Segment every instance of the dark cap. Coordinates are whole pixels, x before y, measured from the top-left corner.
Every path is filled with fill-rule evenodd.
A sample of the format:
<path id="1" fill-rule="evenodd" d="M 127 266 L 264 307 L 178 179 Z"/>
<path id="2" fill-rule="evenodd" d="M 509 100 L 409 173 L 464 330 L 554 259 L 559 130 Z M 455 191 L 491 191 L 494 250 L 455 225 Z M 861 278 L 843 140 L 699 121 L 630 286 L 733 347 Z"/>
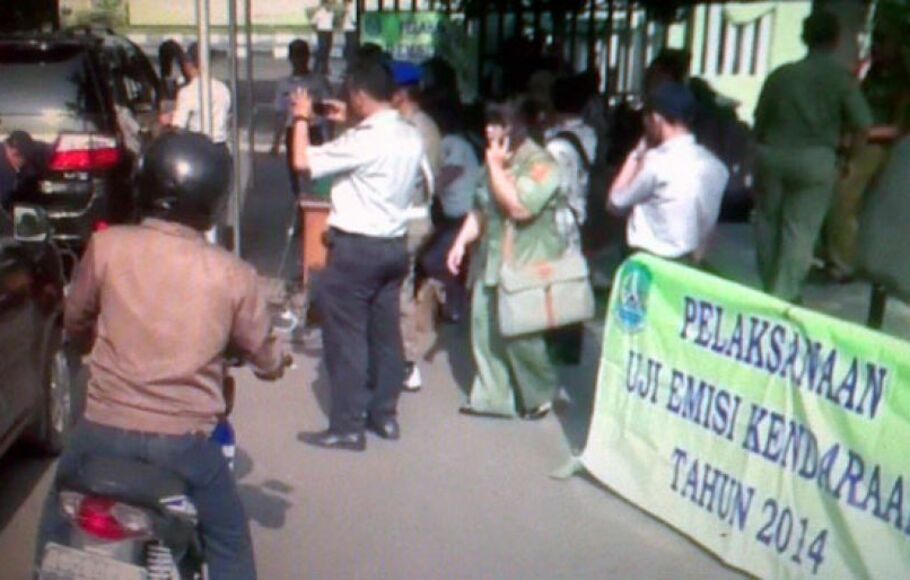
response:
<path id="1" fill-rule="evenodd" d="M 694 118 L 696 106 L 696 101 L 690 89 L 683 84 L 668 82 L 663 82 L 647 96 L 645 103 L 646 109 L 657 113 L 672 123 L 690 123 Z"/>
<path id="2" fill-rule="evenodd" d="M 418 86 L 423 78 L 421 67 L 413 63 L 402 61 L 393 61 L 391 64 L 391 69 L 395 80 L 395 84 L 399 87 Z"/>

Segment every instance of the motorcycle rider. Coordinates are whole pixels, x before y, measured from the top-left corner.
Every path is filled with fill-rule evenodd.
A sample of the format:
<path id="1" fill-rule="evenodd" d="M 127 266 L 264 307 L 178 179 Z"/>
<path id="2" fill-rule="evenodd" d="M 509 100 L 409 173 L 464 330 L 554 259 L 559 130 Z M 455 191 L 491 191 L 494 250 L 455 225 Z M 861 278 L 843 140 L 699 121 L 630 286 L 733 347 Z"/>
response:
<path id="1" fill-rule="evenodd" d="M 145 219 L 138 225 L 112 227 L 94 235 L 75 274 L 65 306 L 65 331 L 72 342 L 92 345 L 85 417 L 74 429 L 59 461 L 56 482 L 78 469 L 82 458 L 91 454 L 146 462 L 174 473 L 187 483 L 189 496 L 196 507 L 209 575 L 213 579 L 253 579 L 256 574 L 248 524 L 233 477 L 219 445 L 210 436 L 226 406 L 222 390 L 225 350 L 241 353 L 263 380 L 278 380 L 289 360 L 272 332 L 261 285 L 255 269 L 230 253 L 205 241 L 203 232 L 212 227 L 225 204 L 231 171 L 228 153 L 200 134 L 165 134 L 151 144 L 141 161 L 136 180 L 139 204 Z M 46 502 L 39 535 L 38 558 L 48 540 L 66 544 L 68 525 L 59 514 L 56 484 Z"/>

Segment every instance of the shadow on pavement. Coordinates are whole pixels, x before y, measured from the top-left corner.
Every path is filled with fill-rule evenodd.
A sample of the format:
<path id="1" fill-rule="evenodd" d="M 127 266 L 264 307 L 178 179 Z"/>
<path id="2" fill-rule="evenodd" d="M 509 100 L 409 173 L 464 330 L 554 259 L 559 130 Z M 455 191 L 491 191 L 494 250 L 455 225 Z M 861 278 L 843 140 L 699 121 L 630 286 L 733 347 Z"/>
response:
<path id="1" fill-rule="evenodd" d="M 48 471 L 53 468 L 54 459 L 39 455 L 33 448 L 21 443 L 13 446 L 0 460 L 0 520 L 0 530 L 4 529 L 26 500 L 27 501 L 38 483 Z"/>
<path id="2" fill-rule="evenodd" d="M 261 484 L 238 483 L 238 493 L 242 501 L 249 519 L 267 529 L 280 529 L 285 526 L 288 510 L 294 505 L 287 498 L 293 493 L 294 488 L 286 483 L 275 480 L 269 480 Z M 237 449 L 235 460 L 235 475 L 238 482 L 252 473 L 254 464 L 248 453 L 241 449 Z"/>
<path id="3" fill-rule="evenodd" d="M 466 395 L 469 393 L 475 370 L 470 342 L 470 323 L 467 316 L 457 324 L 449 324 L 441 323 L 437 324 L 435 341 L 427 350 L 423 360 L 433 364 L 437 355 L 445 350 L 453 378 L 458 386 Z"/>

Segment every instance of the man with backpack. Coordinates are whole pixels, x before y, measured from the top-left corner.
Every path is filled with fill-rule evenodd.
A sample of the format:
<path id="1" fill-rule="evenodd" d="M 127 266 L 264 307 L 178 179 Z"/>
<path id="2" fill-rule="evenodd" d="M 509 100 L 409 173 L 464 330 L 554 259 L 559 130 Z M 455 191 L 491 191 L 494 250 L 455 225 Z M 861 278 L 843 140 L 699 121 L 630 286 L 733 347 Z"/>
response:
<path id="1" fill-rule="evenodd" d="M 553 122 L 545 134 L 546 148 L 556 161 L 560 170 L 560 186 L 568 202 L 567 207 L 560 209 L 557 213 L 557 219 L 561 234 L 573 248 L 581 249 L 580 230 L 587 217 L 587 203 L 591 166 L 596 154 L 597 144 L 597 135 L 594 129 L 581 118 L 588 100 L 582 84 L 584 80 L 579 75 L 557 79 L 552 90 L 552 98 L 554 109 Z"/>
<path id="2" fill-rule="evenodd" d="M 546 149 L 556 161 L 559 168 L 561 189 L 566 203 L 557 209 L 555 217 L 560 234 L 570 250 L 581 251 L 581 228 L 586 219 L 591 168 L 597 149 L 597 135 L 594 129 L 583 120 L 583 115 L 588 99 L 584 77 L 579 75 L 556 79 L 552 89 L 552 100 L 554 111 L 552 122 L 545 134 Z M 581 358 L 583 325 L 577 324 L 548 333 L 548 340 L 552 355 L 558 361 L 570 364 L 578 364 Z"/>

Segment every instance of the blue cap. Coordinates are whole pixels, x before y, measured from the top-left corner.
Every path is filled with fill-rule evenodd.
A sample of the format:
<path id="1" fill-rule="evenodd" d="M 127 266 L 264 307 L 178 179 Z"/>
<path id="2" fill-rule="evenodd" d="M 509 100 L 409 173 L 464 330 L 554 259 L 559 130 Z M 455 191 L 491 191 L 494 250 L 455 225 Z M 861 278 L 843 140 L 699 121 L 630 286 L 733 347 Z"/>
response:
<path id="1" fill-rule="evenodd" d="M 680 121 L 688 123 L 693 120 L 696 110 L 696 101 L 692 92 L 686 85 L 670 82 L 666 82 L 661 84 L 648 95 L 645 103 L 646 107 L 661 115 L 671 121 Z"/>
<path id="2" fill-rule="evenodd" d="M 418 65 L 409 62 L 396 60 L 391 63 L 392 72 L 396 85 L 400 87 L 413 86 L 420 84 L 423 75 L 422 70 Z"/>

